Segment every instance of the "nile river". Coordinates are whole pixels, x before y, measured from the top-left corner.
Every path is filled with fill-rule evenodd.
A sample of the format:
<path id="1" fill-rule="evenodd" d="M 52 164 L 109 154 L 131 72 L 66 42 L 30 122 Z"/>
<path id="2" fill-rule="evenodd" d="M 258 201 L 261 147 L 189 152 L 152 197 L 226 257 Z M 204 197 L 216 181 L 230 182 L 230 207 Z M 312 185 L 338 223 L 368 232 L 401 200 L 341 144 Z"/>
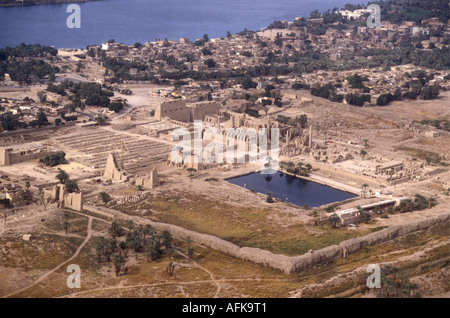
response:
<path id="1" fill-rule="evenodd" d="M 267 26 L 275 20 L 292 20 L 300 16 L 308 16 L 311 11 L 315 9 L 322 11 L 336 7 L 340 9 L 347 3 L 361 3 L 365 1 L 349 0 L 103 0 L 83 3 L 79 3 L 81 10 L 81 29 L 69 29 L 66 25 L 67 17 L 71 14 L 66 12 L 68 4 L 42 5 L 23 7 L 0 7 L 0 48 L 7 46 L 15 46 L 21 43 L 49 45 L 59 48 L 84 48 L 88 45 L 98 44 L 111 39 L 128 44 L 139 42 L 143 43 L 157 39 L 179 40 L 180 36 L 192 39 L 201 37 L 206 33 L 211 37 L 225 37 L 227 31 L 234 33 L 240 32 L 246 28 L 255 31 Z"/>

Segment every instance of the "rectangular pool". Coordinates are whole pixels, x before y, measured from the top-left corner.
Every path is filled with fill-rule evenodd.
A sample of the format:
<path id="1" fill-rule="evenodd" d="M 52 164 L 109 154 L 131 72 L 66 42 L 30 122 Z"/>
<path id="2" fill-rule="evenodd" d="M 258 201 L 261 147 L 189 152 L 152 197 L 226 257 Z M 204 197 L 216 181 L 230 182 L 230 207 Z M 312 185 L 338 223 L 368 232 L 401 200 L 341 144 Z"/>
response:
<path id="1" fill-rule="evenodd" d="M 301 206 L 308 204 L 309 208 L 316 207 L 357 197 L 356 194 L 340 190 L 308 180 L 278 172 L 275 174 L 267 175 L 257 172 L 225 180 L 231 183 L 263 194 L 271 192 L 275 198 Z"/>

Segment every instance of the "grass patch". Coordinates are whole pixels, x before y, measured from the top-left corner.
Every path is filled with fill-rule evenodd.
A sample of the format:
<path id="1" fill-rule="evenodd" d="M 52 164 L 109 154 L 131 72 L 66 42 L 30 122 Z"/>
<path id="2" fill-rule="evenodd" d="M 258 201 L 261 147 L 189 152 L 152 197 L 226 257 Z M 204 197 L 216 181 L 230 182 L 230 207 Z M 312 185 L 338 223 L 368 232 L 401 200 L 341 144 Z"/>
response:
<path id="1" fill-rule="evenodd" d="M 38 269 L 52 269 L 69 258 L 83 241 L 83 239 L 75 237 L 63 237 L 58 235 L 48 234 L 38 234 L 34 240 L 30 241 L 23 241 L 22 238 L 8 239 L 0 239 L 0 258 L 2 266 L 9 267 L 15 267 L 27 270 Z"/>
<path id="2" fill-rule="evenodd" d="M 197 195 L 182 193 L 174 195 L 159 196 L 138 204 L 122 207 L 123 212 L 142 216 L 141 211 L 151 211 L 150 218 L 155 221 L 173 224 L 195 231 L 216 236 L 238 245 L 259 248 L 287 255 L 301 255 L 311 249 L 315 250 L 339 243 L 345 240 L 368 234 L 372 230 L 364 229 L 350 231 L 345 227 L 334 229 L 327 225 L 316 227 L 297 221 L 289 225 L 283 224 L 274 220 L 277 216 L 289 222 L 291 221 L 287 217 L 274 209 L 259 209 L 251 207 L 240 207 L 213 200 L 206 199 Z"/>
<path id="3" fill-rule="evenodd" d="M 65 211 L 59 211 L 54 213 L 41 224 L 50 231 L 56 233 L 66 233 L 63 227 L 63 223 L 64 219 L 63 217 L 64 213 L 67 213 L 69 225 L 68 234 L 75 234 L 83 237 L 87 236 L 87 232 L 88 218 L 85 216 Z"/>
<path id="4" fill-rule="evenodd" d="M 295 225 L 297 226 L 292 226 L 282 232 L 285 234 L 274 235 L 274 239 L 270 239 L 264 235 L 249 238 L 244 242 L 238 242 L 242 245 L 260 248 L 292 256 L 304 254 L 310 250 L 318 250 L 332 245 L 336 245 L 343 241 L 368 234 L 371 230 L 359 231 L 351 231 L 344 227 L 333 229 L 330 225 L 325 225 L 322 227 L 315 227 L 304 225 Z M 321 232 L 315 232 L 319 230 Z"/>

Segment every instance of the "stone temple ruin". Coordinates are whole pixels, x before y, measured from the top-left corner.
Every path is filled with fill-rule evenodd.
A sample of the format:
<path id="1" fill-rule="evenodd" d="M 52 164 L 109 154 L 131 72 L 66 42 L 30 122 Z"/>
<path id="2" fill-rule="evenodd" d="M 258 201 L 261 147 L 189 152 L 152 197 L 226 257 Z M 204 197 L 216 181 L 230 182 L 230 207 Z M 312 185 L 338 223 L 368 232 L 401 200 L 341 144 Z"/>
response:
<path id="1" fill-rule="evenodd" d="M 128 175 L 124 169 L 120 167 L 117 161 L 115 153 L 110 153 L 107 159 L 107 161 L 103 175 L 103 179 L 121 182 L 125 182 L 129 181 L 134 175 Z M 134 183 L 138 186 L 148 189 L 155 189 L 159 184 L 159 180 L 156 168 L 153 168 L 149 176 L 137 176 L 133 178 Z"/>
<path id="2" fill-rule="evenodd" d="M 150 174 L 150 176 L 141 176 L 143 177 L 137 176 L 136 179 L 135 183 L 137 186 L 141 186 L 144 188 L 151 189 L 155 189 L 158 185 L 159 187 L 159 179 L 156 168 L 153 168 Z"/>
<path id="3" fill-rule="evenodd" d="M 151 193 L 147 191 L 136 195 L 128 195 L 115 199 L 114 199 L 107 203 L 108 208 L 109 207 L 115 207 L 128 203 L 135 203 L 146 199 L 150 197 Z"/>
<path id="4" fill-rule="evenodd" d="M 41 159 L 45 157 L 57 153 L 52 151 L 47 147 L 41 145 L 35 144 L 24 144 L 19 147 L 13 148 L 0 148 L 0 166 L 8 166 L 28 161 Z"/>
<path id="5" fill-rule="evenodd" d="M 353 159 L 353 156 L 347 148 L 342 151 L 338 150 L 337 147 L 333 147 L 326 143 L 322 144 L 313 141 L 313 133 L 312 126 L 310 126 L 309 132 L 305 134 L 304 130 L 297 136 L 294 137 L 290 132 L 286 134 L 285 143 L 281 147 L 280 154 L 288 157 L 300 155 L 305 155 L 310 157 L 317 161 L 324 161 L 334 163 L 342 162 L 348 160 Z"/>
<path id="6" fill-rule="evenodd" d="M 393 160 L 395 158 L 390 158 L 391 160 L 387 160 L 380 156 L 372 156 L 367 160 L 363 161 L 356 165 L 360 168 L 356 168 L 355 163 L 350 163 L 351 168 L 348 169 L 360 175 L 368 177 L 388 185 L 393 185 L 409 181 L 420 181 L 444 171 L 446 169 L 428 166 L 423 162 L 417 161 Z M 290 133 L 286 134 L 285 142 L 280 148 L 280 155 L 290 157 L 298 155 L 305 155 L 310 157 L 317 161 L 335 164 L 355 159 L 354 155 L 360 151 L 361 147 L 349 142 L 347 144 L 335 142 L 327 140 L 322 143 L 313 142 L 312 133 L 312 126 L 308 134 L 301 134 L 291 139 Z"/>
<path id="7" fill-rule="evenodd" d="M 171 101 L 166 101 L 158 105 L 155 111 L 155 119 L 160 122 L 163 118 L 167 118 L 175 121 L 186 122 L 192 122 L 195 120 L 204 120 L 206 115 L 214 114 L 218 112 L 221 106 L 218 102 L 202 102 L 191 104 L 188 106 L 185 100 L 175 100 Z"/>
<path id="8" fill-rule="evenodd" d="M 441 130 L 438 130 L 430 125 L 426 125 L 413 122 L 408 122 L 410 123 L 405 124 L 403 128 L 405 130 L 410 130 L 429 138 L 435 138 L 440 136 L 443 134 L 449 135 L 447 134 L 449 133 Z"/>
<path id="9" fill-rule="evenodd" d="M 128 177 L 125 172 L 121 169 L 117 163 L 116 157 L 113 152 L 108 155 L 108 156 L 103 176 L 106 179 L 110 179 L 116 181 L 120 181 L 124 182 L 128 181 Z"/>
<path id="10" fill-rule="evenodd" d="M 68 208 L 77 211 L 82 211 L 84 202 L 83 193 L 68 193 L 66 190 L 65 185 L 61 184 L 58 184 L 53 187 L 51 199 L 58 202 L 58 207 L 64 208 Z"/>
<path id="11" fill-rule="evenodd" d="M 166 161 L 168 154 L 170 153 L 171 147 L 164 143 L 152 140 L 138 138 L 109 131 L 104 131 L 88 130 L 86 133 L 55 138 L 56 140 L 63 147 L 80 154 L 73 160 L 95 169 L 100 169 L 104 170 L 108 162 L 108 158 L 112 152 L 115 153 L 116 159 L 121 164 L 123 161 L 123 167 L 127 172 L 132 173 L 144 166 Z M 127 145 L 125 150 L 123 144 Z"/>
<path id="12" fill-rule="evenodd" d="M 398 184 L 403 182 L 412 181 L 418 181 L 423 180 L 433 175 L 435 175 L 445 171 L 445 169 L 441 168 L 425 167 L 425 163 L 415 162 L 407 162 L 407 163 L 396 161 L 392 161 L 376 166 L 375 169 L 375 174 L 371 176 L 379 181 L 383 181 L 390 185 Z"/>
<path id="13" fill-rule="evenodd" d="M 155 114 L 155 119 L 160 121 L 151 124 L 149 128 L 156 135 L 171 141 L 171 131 L 178 127 L 185 127 L 191 134 L 192 141 L 194 128 L 192 120 L 203 119 L 204 129 L 212 127 L 219 129 L 223 136 L 224 151 L 234 143 L 244 141 L 246 153 L 250 150 L 248 145 L 251 141 L 247 134 L 249 128 L 257 129 L 266 128 L 270 134 L 271 128 L 278 128 L 281 141 L 278 155 L 290 158 L 297 156 L 306 156 L 318 162 L 337 164 L 343 163 L 342 169 L 373 179 L 388 185 L 392 185 L 408 181 L 421 181 L 432 175 L 440 173 L 443 169 L 437 169 L 419 162 L 404 161 L 403 159 L 393 162 L 398 158 L 383 158 L 378 156 L 370 155 L 365 158 L 361 154 L 363 148 L 350 140 L 346 142 L 328 139 L 325 134 L 321 140 L 313 140 L 313 127 L 309 126 L 309 131 L 300 127 L 295 127 L 278 121 L 274 121 L 270 118 L 255 118 L 245 113 L 233 111 L 243 107 L 231 107 L 226 110 L 220 109 L 220 105 L 216 105 L 212 102 L 189 105 L 183 100 L 162 102 L 157 108 Z M 193 168 L 199 171 L 207 167 L 214 167 L 215 164 L 203 164 L 205 157 L 200 160 L 194 160 L 191 154 L 191 161 L 185 159 L 182 163 L 176 163 L 185 168 Z M 169 152 L 166 157 L 171 164 L 175 164 Z M 235 132 L 227 132 L 228 128 L 233 128 Z M 222 143 L 222 138 L 217 141 Z M 207 146 L 205 141 L 202 146 Z M 269 134 L 269 143 L 271 138 Z"/>

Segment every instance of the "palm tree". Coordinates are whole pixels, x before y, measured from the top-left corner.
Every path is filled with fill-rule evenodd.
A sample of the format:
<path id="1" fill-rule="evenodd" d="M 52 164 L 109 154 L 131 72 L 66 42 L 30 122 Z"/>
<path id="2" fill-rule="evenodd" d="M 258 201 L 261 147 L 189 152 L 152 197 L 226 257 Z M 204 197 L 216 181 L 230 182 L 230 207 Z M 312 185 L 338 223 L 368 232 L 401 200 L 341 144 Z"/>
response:
<path id="1" fill-rule="evenodd" d="M 70 179 L 66 181 L 66 189 L 68 193 L 70 193 L 79 192 L 80 190 L 77 182 L 75 181 L 77 180 L 70 180 Z"/>
<path id="2" fill-rule="evenodd" d="M 107 245 L 105 245 L 103 251 L 103 255 L 108 263 L 109 262 L 111 261 L 111 255 L 113 254 L 111 250 L 109 249 Z"/>
<path id="3" fill-rule="evenodd" d="M 124 231 L 121 226 L 116 222 L 118 221 L 113 221 L 109 229 L 108 228 L 108 232 L 112 237 L 113 238 L 120 237 L 124 235 Z"/>
<path id="4" fill-rule="evenodd" d="M 38 190 L 38 194 L 41 200 L 41 202 L 44 206 L 44 210 L 46 210 L 46 205 L 44 197 L 45 193 L 43 189 L 44 188 L 39 188 Z"/>
<path id="5" fill-rule="evenodd" d="M 63 170 L 59 168 L 58 169 L 59 171 L 57 175 L 56 174 L 56 179 L 58 179 L 61 184 L 65 184 L 70 178 L 68 174 Z"/>
<path id="6" fill-rule="evenodd" d="M 65 234 L 67 235 L 69 227 L 70 227 L 69 219 L 70 217 L 69 213 L 65 212 L 64 211 L 63 217 L 63 221 L 62 225 L 64 230 L 65 230 Z"/>
<path id="7" fill-rule="evenodd" d="M 371 213 L 367 211 L 363 210 L 362 210 L 360 214 L 362 219 L 366 224 L 369 223 L 370 219 L 371 219 Z"/>
<path id="8" fill-rule="evenodd" d="M 141 249 L 144 243 L 144 241 L 142 237 L 138 231 L 136 229 L 135 231 L 127 233 L 126 237 L 126 241 L 127 245 L 135 251 L 136 255 L 136 260 L 138 257 L 138 253 Z"/>
<path id="9" fill-rule="evenodd" d="M 194 256 L 194 249 L 191 245 L 193 241 L 192 240 L 189 235 L 186 239 L 187 248 L 187 252 L 188 258 L 192 259 Z"/>
<path id="10" fill-rule="evenodd" d="M 334 213 L 328 218 L 328 222 L 332 225 L 332 228 L 337 228 L 337 225 L 341 223 L 341 221 L 339 217 L 336 213 Z"/>
<path id="11" fill-rule="evenodd" d="M 361 194 L 362 198 L 365 198 L 366 193 L 366 189 L 367 189 L 369 185 L 366 183 L 365 182 L 362 186 L 362 192 L 361 190 L 362 196 Z"/>
<path id="12" fill-rule="evenodd" d="M 125 262 L 124 257 L 120 254 L 115 254 L 113 258 L 113 262 L 115 269 L 116 277 L 118 276 L 122 267 L 122 266 Z"/>
<path id="13" fill-rule="evenodd" d="M 100 192 L 99 196 L 101 200 L 105 203 L 109 203 L 107 202 L 111 201 L 111 198 L 109 194 L 105 192 Z"/>
<path id="14" fill-rule="evenodd" d="M 162 236 L 163 240 L 162 245 L 165 247 L 166 251 L 170 251 L 172 248 L 172 243 L 173 239 L 169 231 L 165 230 L 164 232 L 163 230 Z"/>
<path id="15" fill-rule="evenodd" d="M 361 206 L 357 206 L 356 208 L 359 213 L 359 214 L 364 222 L 365 223 L 367 224 L 371 218 L 371 213 L 367 211 L 363 210 Z"/>
<path id="16" fill-rule="evenodd" d="M 367 152 L 363 149 L 361 149 L 360 154 L 363 160 L 364 160 L 364 159 L 367 154 Z"/>
<path id="17" fill-rule="evenodd" d="M 132 220 L 128 220 L 130 221 L 127 221 L 127 226 L 130 231 L 134 228 L 134 222 Z"/>
<path id="18" fill-rule="evenodd" d="M 174 272 L 175 264 L 174 266 L 171 260 L 168 265 L 166 271 L 167 269 L 167 273 L 170 275 L 168 276 L 172 276 Z"/>
<path id="19" fill-rule="evenodd" d="M 366 149 L 369 148 L 368 139 L 364 139 L 363 142 L 364 140 L 364 146 Z"/>
<path id="20" fill-rule="evenodd" d="M 96 248 L 95 247 L 96 251 L 96 252 L 98 263 L 99 264 L 104 253 L 103 253 L 105 248 L 104 244 L 102 242 L 98 242 L 100 243 L 97 243 Z"/>
<path id="21" fill-rule="evenodd" d="M 189 259 L 193 259 L 194 255 L 194 248 L 190 246 L 187 248 L 187 254 L 189 258 Z"/>
<path id="22" fill-rule="evenodd" d="M 143 232 L 144 240 L 146 237 L 146 235 L 153 235 L 154 231 L 154 229 L 151 225 L 147 224 L 144 227 Z"/>

